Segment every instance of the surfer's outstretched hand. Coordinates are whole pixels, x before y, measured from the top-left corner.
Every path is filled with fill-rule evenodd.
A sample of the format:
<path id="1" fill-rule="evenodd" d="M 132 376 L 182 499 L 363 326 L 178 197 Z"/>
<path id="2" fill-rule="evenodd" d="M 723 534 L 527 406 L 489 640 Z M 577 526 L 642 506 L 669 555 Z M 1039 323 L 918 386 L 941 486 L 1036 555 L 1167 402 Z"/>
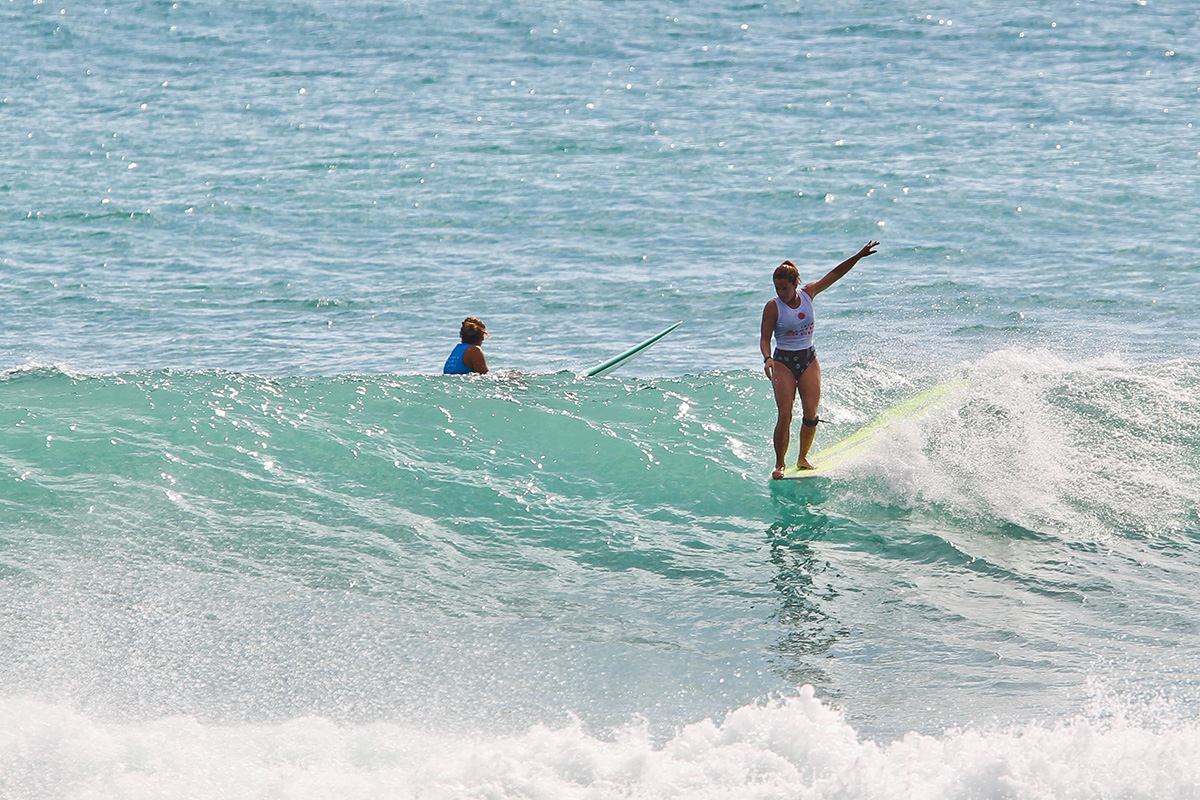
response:
<path id="1" fill-rule="evenodd" d="M 875 248 L 879 247 L 880 241 L 870 241 L 856 254 L 856 258 L 860 259 L 867 256 L 875 254 L 876 252 Z"/>

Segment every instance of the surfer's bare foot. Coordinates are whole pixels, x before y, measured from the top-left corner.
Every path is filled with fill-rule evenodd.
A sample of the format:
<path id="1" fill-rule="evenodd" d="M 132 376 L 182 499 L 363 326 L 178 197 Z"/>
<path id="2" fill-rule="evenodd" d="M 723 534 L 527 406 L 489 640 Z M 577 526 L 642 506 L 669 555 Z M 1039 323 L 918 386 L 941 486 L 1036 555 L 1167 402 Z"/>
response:
<path id="1" fill-rule="evenodd" d="M 775 467 L 770 479 L 774 480 L 778 480 L 783 479 L 784 475 L 784 467 L 781 465 Z"/>
<path id="2" fill-rule="evenodd" d="M 816 468 L 815 466 L 806 459 L 800 459 L 797 464 L 797 469 L 804 470 L 812 470 Z"/>

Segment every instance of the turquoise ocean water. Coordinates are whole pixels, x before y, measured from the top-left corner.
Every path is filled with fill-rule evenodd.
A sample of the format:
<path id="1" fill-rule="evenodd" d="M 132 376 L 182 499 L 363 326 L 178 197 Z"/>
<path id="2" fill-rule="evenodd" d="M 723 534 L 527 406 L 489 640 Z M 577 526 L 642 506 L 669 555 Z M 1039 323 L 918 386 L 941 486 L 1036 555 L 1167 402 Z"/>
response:
<path id="1" fill-rule="evenodd" d="M 1200 259 L 1195 250 L 1200 172 L 1200 10 L 1183 0 L 911 3 L 359 2 L 13 2 L 0 9 L 0 790 L 2 798 L 1200 798 Z M 819 449 L 929 386 L 955 381 L 947 402 L 930 414 L 895 425 L 841 479 L 769 485 L 774 408 L 756 346 L 773 267 L 789 257 L 813 280 L 871 238 L 884 244 L 816 304 L 824 388 Z M 468 313 L 488 323 L 491 376 L 457 379 L 437 375 Z M 579 372 L 681 319 L 681 328 L 612 376 L 584 380 Z"/>

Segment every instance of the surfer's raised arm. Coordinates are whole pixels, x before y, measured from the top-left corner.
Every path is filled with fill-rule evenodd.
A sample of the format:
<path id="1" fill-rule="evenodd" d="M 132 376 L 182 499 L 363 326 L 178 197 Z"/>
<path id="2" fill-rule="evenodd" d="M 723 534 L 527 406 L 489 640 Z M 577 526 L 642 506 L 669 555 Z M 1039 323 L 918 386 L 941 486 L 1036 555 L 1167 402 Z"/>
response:
<path id="1" fill-rule="evenodd" d="M 875 248 L 881 243 L 877 241 L 870 241 L 855 254 L 841 263 L 819 280 L 809 283 L 803 287 L 803 291 L 811 298 L 833 285 L 852 269 L 862 258 L 872 255 L 876 252 Z"/>

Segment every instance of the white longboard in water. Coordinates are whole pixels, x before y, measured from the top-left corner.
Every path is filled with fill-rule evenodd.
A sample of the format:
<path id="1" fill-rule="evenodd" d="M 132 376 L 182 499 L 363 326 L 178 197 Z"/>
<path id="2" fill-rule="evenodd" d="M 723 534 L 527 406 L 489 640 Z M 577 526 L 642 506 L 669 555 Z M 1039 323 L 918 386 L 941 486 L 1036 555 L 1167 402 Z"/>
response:
<path id="1" fill-rule="evenodd" d="M 583 376 L 590 377 L 604 375 L 622 365 L 630 359 L 639 354 L 670 333 L 682 324 L 680 320 L 666 329 L 631 348 L 607 360 L 584 372 Z"/>
<path id="2" fill-rule="evenodd" d="M 952 380 L 935 386 L 918 395 L 887 410 L 863 428 L 847 438 L 809 457 L 816 469 L 801 469 L 794 465 L 784 469 L 783 480 L 796 480 L 820 477 L 829 477 L 830 473 L 868 451 L 871 445 L 894 423 L 901 420 L 915 418 L 936 408 L 957 388 L 964 384 L 959 380 Z"/>

